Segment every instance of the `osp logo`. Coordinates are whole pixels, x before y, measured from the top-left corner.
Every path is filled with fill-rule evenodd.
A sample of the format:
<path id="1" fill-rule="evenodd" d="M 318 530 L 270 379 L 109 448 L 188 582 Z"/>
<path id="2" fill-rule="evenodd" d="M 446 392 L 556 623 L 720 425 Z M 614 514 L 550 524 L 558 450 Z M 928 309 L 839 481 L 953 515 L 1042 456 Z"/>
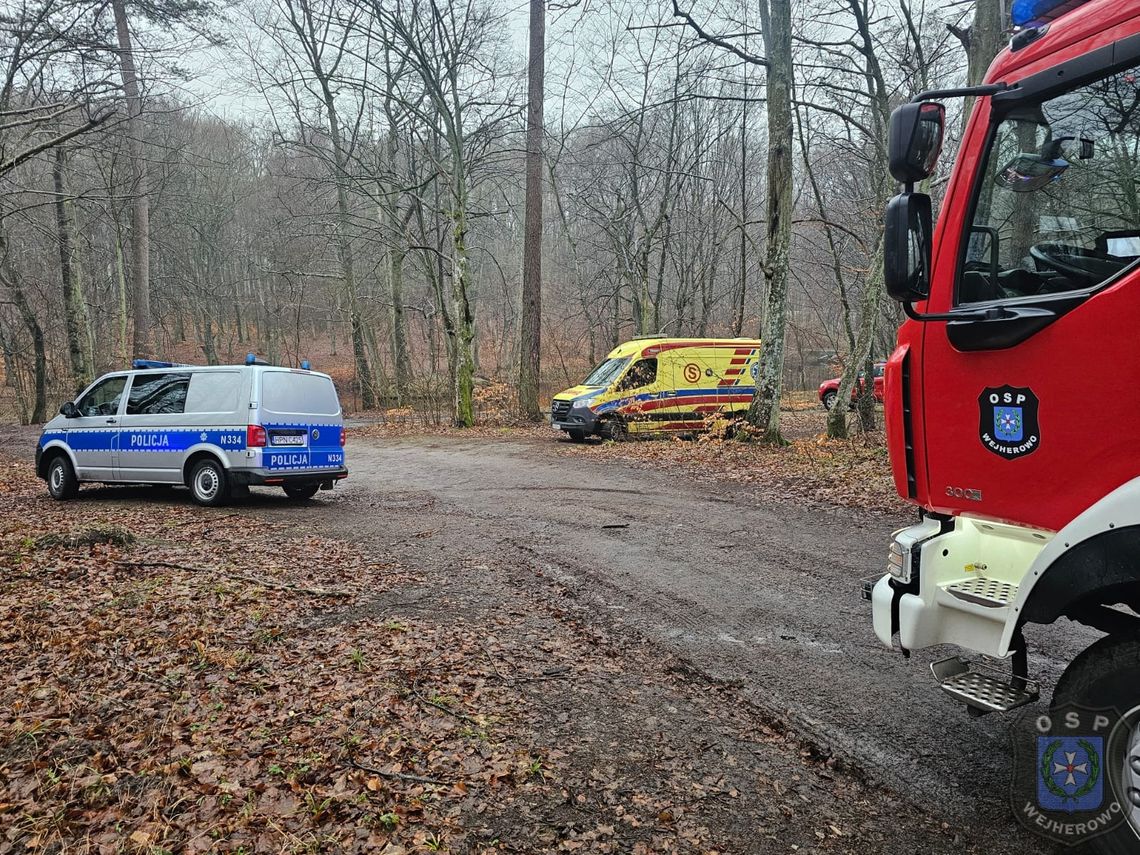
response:
<path id="1" fill-rule="evenodd" d="M 1110 760 L 1119 754 L 1121 716 L 1113 709 L 1089 709 L 1063 704 L 1046 715 L 1030 712 L 1020 718 L 1013 727 L 1014 753 L 1012 799 L 1014 812 L 1020 822 L 1029 829 L 1062 844 L 1075 845 L 1111 830 L 1127 819 L 1127 811 L 1117 796 L 1123 783 L 1119 779 L 1123 765 Z"/>
<path id="2" fill-rule="evenodd" d="M 1030 388 L 1006 386 L 994 388 L 985 388 L 979 397 L 980 422 L 979 433 L 983 445 L 992 452 L 1006 459 L 1013 459 L 1034 452 L 1040 444 L 1040 430 L 1038 418 L 1039 400 Z"/>

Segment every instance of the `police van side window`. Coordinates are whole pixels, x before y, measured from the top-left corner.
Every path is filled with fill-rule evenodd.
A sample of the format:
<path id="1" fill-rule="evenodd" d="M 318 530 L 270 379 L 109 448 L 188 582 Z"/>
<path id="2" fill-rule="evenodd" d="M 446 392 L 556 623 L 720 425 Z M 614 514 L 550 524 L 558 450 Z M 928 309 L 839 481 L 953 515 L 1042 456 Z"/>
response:
<path id="1" fill-rule="evenodd" d="M 241 374 L 237 371 L 200 371 L 192 373 L 185 403 L 185 413 L 233 413 L 239 409 L 238 399 L 241 388 Z"/>
<path id="2" fill-rule="evenodd" d="M 190 377 L 189 373 L 166 373 L 160 374 L 136 375 L 132 384 L 127 405 L 127 415 L 168 414 L 180 414 L 184 412 Z"/>
<path id="3" fill-rule="evenodd" d="M 105 379 L 88 391 L 78 403 L 77 408 L 82 416 L 114 415 L 118 412 L 120 400 L 126 384 L 126 376 L 118 376 Z"/>

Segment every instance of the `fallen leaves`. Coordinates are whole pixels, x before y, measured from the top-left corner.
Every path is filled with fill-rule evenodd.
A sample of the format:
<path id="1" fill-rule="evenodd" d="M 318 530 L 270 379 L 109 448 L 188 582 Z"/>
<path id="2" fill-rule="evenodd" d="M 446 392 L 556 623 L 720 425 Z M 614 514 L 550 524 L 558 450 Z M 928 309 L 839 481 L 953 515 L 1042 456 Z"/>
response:
<path id="1" fill-rule="evenodd" d="M 475 633 L 418 624 L 398 612 L 369 613 L 368 602 L 415 579 L 405 570 L 367 559 L 349 545 L 308 535 L 288 525 L 238 513 L 221 515 L 161 496 L 119 500 L 112 489 L 67 505 L 51 502 L 26 465 L 6 469 L 0 505 L 0 822 L 0 851 L 150 852 L 404 851 L 404 846 L 445 848 L 466 835 L 460 820 L 468 794 L 481 788 L 543 788 L 543 778 L 526 775 L 530 752 L 499 735 L 512 716 L 513 700 L 491 670 Z M 327 619 L 351 608 L 355 619 Z"/>

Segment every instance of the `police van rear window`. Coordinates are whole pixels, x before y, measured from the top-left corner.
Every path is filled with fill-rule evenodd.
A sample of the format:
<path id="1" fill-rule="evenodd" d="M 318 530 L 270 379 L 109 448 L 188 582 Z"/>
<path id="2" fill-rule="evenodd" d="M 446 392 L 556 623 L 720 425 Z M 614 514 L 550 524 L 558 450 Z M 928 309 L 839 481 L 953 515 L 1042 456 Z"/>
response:
<path id="1" fill-rule="evenodd" d="M 335 416 L 341 412 L 335 389 L 330 379 L 317 375 L 278 371 L 268 371 L 263 374 L 262 387 L 262 407 L 272 412 L 284 414 L 302 414 Z"/>

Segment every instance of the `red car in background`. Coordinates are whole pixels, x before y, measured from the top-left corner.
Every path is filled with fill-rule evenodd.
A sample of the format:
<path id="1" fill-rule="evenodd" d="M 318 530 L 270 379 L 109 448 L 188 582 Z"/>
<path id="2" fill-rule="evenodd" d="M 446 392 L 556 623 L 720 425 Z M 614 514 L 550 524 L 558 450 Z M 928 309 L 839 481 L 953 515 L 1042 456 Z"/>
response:
<path id="1" fill-rule="evenodd" d="M 840 378 L 833 378 L 822 383 L 819 388 L 819 398 L 825 409 L 830 410 L 833 406 L 838 395 L 838 390 L 840 383 Z M 882 402 L 884 394 L 884 374 L 885 362 L 875 363 L 873 370 L 873 394 L 877 402 Z M 864 381 L 864 372 L 860 372 L 857 381 L 852 390 L 852 402 L 856 399 Z"/>

